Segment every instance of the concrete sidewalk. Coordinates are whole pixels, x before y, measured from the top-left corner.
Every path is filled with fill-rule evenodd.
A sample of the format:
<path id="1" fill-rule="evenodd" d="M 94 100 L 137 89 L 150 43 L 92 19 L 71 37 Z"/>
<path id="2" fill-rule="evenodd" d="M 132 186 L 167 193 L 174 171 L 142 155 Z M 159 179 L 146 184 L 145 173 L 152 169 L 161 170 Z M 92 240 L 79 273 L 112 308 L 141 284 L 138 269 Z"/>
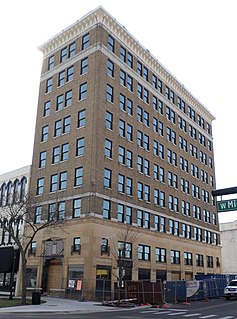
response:
<path id="1" fill-rule="evenodd" d="M 40 298 L 46 302 L 39 305 L 32 305 L 20 306 L 12 307 L 0 308 L 0 313 L 10 313 L 39 312 L 37 313 L 46 312 L 81 312 L 79 313 L 99 312 L 119 310 L 126 310 L 122 308 L 104 306 L 99 302 L 93 302 L 89 301 L 87 302 L 83 302 L 67 299 L 55 298 L 45 297 Z"/>

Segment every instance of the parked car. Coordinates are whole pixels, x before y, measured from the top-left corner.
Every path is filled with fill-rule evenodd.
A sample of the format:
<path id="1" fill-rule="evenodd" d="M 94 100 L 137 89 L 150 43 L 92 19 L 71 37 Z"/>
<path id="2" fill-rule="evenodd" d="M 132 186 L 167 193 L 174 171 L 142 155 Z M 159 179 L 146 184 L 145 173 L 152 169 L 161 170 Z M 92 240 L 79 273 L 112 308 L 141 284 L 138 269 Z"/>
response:
<path id="1" fill-rule="evenodd" d="M 225 287 L 224 292 L 224 297 L 228 300 L 232 297 L 237 297 L 237 279 L 233 279 L 235 280 L 231 280 L 227 286 Z"/>

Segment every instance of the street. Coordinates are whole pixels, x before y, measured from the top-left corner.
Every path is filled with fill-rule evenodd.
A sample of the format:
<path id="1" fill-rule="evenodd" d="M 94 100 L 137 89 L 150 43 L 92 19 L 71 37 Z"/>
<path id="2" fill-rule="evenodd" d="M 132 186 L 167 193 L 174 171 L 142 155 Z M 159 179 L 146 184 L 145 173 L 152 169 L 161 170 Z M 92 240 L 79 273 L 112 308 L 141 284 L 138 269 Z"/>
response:
<path id="1" fill-rule="evenodd" d="M 191 318 L 198 319 L 207 319 L 211 318 L 216 319 L 237 319 L 237 300 L 231 300 L 227 301 L 223 299 L 217 299 L 219 300 L 200 301 L 194 302 L 189 305 L 178 304 L 170 307 L 171 308 L 138 308 L 118 310 L 117 308 L 107 312 L 103 312 L 85 313 L 77 311 L 76 313 L 43 313 L 39 314 L 33 313 L 22 314 L 18 313 L 1 313 L 1 318 L 6 319 L 26 319 L 30 318 L 39 319 L 74 319 L 78 318 L 83 319 L 111 319 L 111 317 L 114 319 L 134 319 L 138 318 L 151 319 L 157 318 L 164 319 L 171 319 L 169 318 L 181 319 Z"/>

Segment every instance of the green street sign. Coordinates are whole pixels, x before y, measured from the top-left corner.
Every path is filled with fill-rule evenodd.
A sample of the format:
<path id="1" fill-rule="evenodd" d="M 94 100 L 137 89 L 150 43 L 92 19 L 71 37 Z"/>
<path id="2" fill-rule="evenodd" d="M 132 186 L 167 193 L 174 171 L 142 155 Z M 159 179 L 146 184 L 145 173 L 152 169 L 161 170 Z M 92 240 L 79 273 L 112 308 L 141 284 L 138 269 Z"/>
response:
<path id="1" fill-rule="evenodd" d="M 217 203 L 217 208 L 218 212 L 234 211 L 237 210 L 237 199 L 229 199 L 231 200 L 219 201 Z"/>

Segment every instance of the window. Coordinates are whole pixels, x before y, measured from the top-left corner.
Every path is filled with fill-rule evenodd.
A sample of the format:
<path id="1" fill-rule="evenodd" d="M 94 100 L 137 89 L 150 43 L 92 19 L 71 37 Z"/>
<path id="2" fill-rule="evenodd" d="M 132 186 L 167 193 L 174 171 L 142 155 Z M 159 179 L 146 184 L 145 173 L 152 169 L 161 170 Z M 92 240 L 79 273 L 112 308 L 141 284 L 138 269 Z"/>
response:
<path id="1" fill-rule="evenodd" d="M 42 195 L 44 191 L 44 178 L 39 178 L 37 181 L 37 186 L 36 195 Z"/>
<path id="2" fill-rule="evenodd" d="M 42 127 L 41 142 L 46 142 L 48 139 L 48 125 Z"/>
<path id="3" fill-rule="evenodd" d="M 127 87 L 129 91 L 133 92 L 133 78 L 131 76 L 127 75 Z"/>
<path id="4" fill-rule="evenodd" d="M 80 167 L 78 168 L 75 169 L 74 186 L 82 186 L 83 176 L 83 167 Z"/>
<path id="5" fill-rule="evenodd" d="M 72 104 L 72 90 L 68 91 L 65 93 L 65 107 L 71 106 Z"/>
<path id="6" fill-rule="evenodd" d="M 50 101 L 48 101 L 44 103 L 44 105 L 43 116 L 46 117 L 50 115 L 50 103 L 51 105 Z"/>
<path id="7" fill-rule="evenodd" d="M 46 151 L 42 151 L 40 154 L 39 164 L 39 168 L 44 168 L 46 165 Z"/>
<path id="8" fill-rule="evenodd" d="M 213 268 L 213 257 L 211 256 L 206 256 L 207 266 L 207 268 Z"/>
<path id="9" fill-rule="evenodd" d="M 107 63 L 107 74 L 112 77 L 114 77 L 114 63 L 112 61 L 108 60 Z"/>
<path id="10" fill-rule="evenodd" d="M 68 50 L 68 58 L 70 58 L 75 55 L 76 45 L 76 43 L 74 42 L 70 44 Z"/>
<path id="11" fill-rule="evenodd" d="M 80 217 L 81 213 L 81 199 L 79 198 L 75 199 L 73 201 L 73 218 L 75 218 Z"/>
<path id="12" fill-rule="evenodd" d="M 132 196 L 132 191 L 133 193 L 132 186 L 132 179 L 128 177 L 126 179 L 126 195 Z"/>
<path id="13" fill-rule="evenodd" d="M 70 116 L 66 117 L 63 119 L 63 129 L 62 133 L 69 133 L 70 131 Z"/>
<path id="14" fill-rule="evenodd" d="M 80 156 L 84 155 L 84 137 L 77 139 L 76 146 L 76 156 Z"/>
<path id="15" fill-rule="evenodd" d="M 52 164 L 54 164 L 59 163 L 60 159 L 60 147 L 58 146 L 53 148 L 52 160 Z"/>
<path id="16" fill-rule="evenodd" d="M 82 84 L 81 84 L 79 88 L 79 99 L 80 101 L 86 99 L 87 97 L 87 82 L 86 82 Z"/>
<path id="17" fill-rule="evenodd" d="M 73 80 L 74 70 L 74 66 L 72 66 L 68 68 L 67 71 L 67 82 L 69 82 Z"/>
<path id="18" fill-rule="evenodd" d="M 104 154 L 107 158 L 112 158 L 112 141 L 108 139 L 105 139 L 105 143 Z"/>
<path id="19" fill-rule="evenodd" d="M 48 93 L 52 92 L 52 90 L 53 78 L 49 78 L 51 79 L 46 80 L 46 93 Z"/>
<path id="20" fill-rule="evenodd" d="M 126 73 L 122 70 L 120 70 L 120 84 L 126 87 Z"/>
<path id="21" fill-rule="evenodd" d="M 54 137 L 59 136 L 61 135 L 62 131 L 62 120 L 59 120 L 55 122 L 54 129 Z"/>
<path id="22" fill-rule="evenodd" d="M 106 95 L 107 102 L 108 101 L 112 103 L 113 103 L 113 93 L 114 95 L 113 91 L 113 87 L 111 85 L 107 84 Z"/>
<path id="23" fill-rule="evenodd" d="M 170 251 L 171 263 L 172 264 L 180 264 L 180 251 L 172 250 Z"/>
<path id="24" fill-rule="evenodd" d="M 88 32 L 87 34 L 82 37 L 82 50 L 83 50 L 89 47 L 90 43 L 90 37 Z"/>
<path id="25" fill-rule="evenodd" d="M 55 55 L 53 55 L 49 57 L 48 60 L 48 70 L 51 70 L 54 66 L 54 61 L 55 63 L 54 56 Z"/>
<path id="26" fill-rule="evenodd" d="M 192 253 L 186 252 L 184 252 L 184 264 L 187 265 L 193 265 L 192 257 Z"/>
<path id="27" fill-rule="evenodd" d="M 133 68 L 133 57 L 131 53 L 129 51 L 127 54 L 127 63 L 129 67 Z"/>
<path id="28" fill-rule="evenodd" d="M 138 60 L 137 62 L 137 72 L 141 77 L 142 75 L 142 65 Z"/>
<path id="29" fill-rule="evenodd" d="M 81 60 L 80 74 L 82 75 L 87 73 L 88 71 L 88 57 L 85 58 Z"/>
<path id="30" fill-rule="evenodd" d="M 113 128 L 113 114 L 107 111 L 106 112 L 106 128 L 112 130 Z"/>
<path id="31" fill-rule="evenodd" d="M 72 252 L 78 252 L 79 255 L 81 251 L 81 239 L 80 237 L 76 237 L 72 239 L 74 240 L 73 241 Z"/>
<path id="32" fill-rule="evenodd" d="M 85 127 L 86 115 L 86 111 L 84 110 L 82 110 L 78 112 L 78 128 L 83 127 Z"/>
<path id="33" fill-rule="evenodd" d="M 138 260 L 150 261 L 150 246 L 143 245 L 139 244 L 141 245 L 138 245 Z"/>
<path id="34" fill-rule="evenodd" d="M 121 174 L 119 174 L 118 177 L 118 192 L 123 193 L 125 193 L 125 176 Z"/>
<path id="35" fill-rule="evenodd" d="M 162 81 L 158 79 L 158 92 L 161 93 L 162 93 Z"/>
<path id="36" fill-rule="evenodd" d="M 63 71 L 61 71 L 58 76 L 58 87 L 59 87 L 65 84 L 65 70 Z"/>
<path id="37" fill-rule="evenodd" d="M 203 267 L 204 266 L 204 262 L 203 255 L 197 254 L 196 254 L 196 266 L 199 267 Z"/>
<path id="38" fill-rule="evenodd" d="M 162 248 L 160 248 L 156 247 L 155 251 L 156 257 L 156 262 L 159 262 L 166 263 L 166 249 Z"/>
<path id="39" fill-rule="evenodd" d="M 56 174 L 52 175 L 51 175 L 50 190 L 50 192 L 55 192 L 57 191 L 58 183 L 58 175 Z"/>
<path id="40" fill-rule="evenodd" d="M 68 160 L 69 148 L 69 144 L 67 143 L 63 144 L 62 146 L 61 161 L 65 161 Z"/>
<path id="41" fill-rule="evenodd" d="M 112 218 L 111 217 L 110 214 L 111 216 L 111 202 L 109 200 L 105 200 L 104 198 L 103 203 L 103 210 L 102 212 L 103 218 L 108 219 Z"/>
<path id="42" fill-rule="evenodd" d="M 66 189 L 67 181 L 67 172 L 61 172 L 59 175 L 59 190 L 64 190 Z"/>
<path id="43" fill-rule="evenodd" d="M 62 110 L 64 102 L 64 95 L 62 94 L 58 96 L 57 95 L 56 110 L 57 111 Z"/>
<path id="44" fill-rule="evenodd" d="M 109 35 L 108 36 L 108 49 L 112 52 L 114 52 L 115 45 L 115 41 L 113 37 Z"/>
<path id="45" fill-rule="evenodd" d="M 137 223 L 139 227 L 150 229 L 150 213 L 146 212 L 147 211 L 137 210 Z"/>
<path id="46" fill-rule="evenodd" d="M 118 244 L 118 257 L 120 253 L 121 254 L 123 254 L 119 256 L 122 257 L 122 259 L 131 259 L 132 257 L 132 243 L 119 241 Z"/>
<path id="47" fill-rule="evenodd" d="M 35 209 L 35 223 L 37 224 L 41 222 L 42 210 L 42 206 L 37 206 Z"/>
<path id="48" fill-rule="evenodd" d="M 63 201 L 61 202 L 59 202 L 58 207 L 58 218 L 59 220 L 63 220 L 65 217 L 65 202 Z"/>
<path id="49" fill-rule="evenodd" d="M 63 47 L 65 48 L 61 49 L 60 56 L 60 63 L 64 62 L 65 60 L 66 62 L 67 56 L 67 47 Z"/>
<path id="50" fill-rule="evenodd" d="M 111 188 L 112 180 L 112 171 L 109 169 L 105 168 L 104 171 L 104 187 L 107 188 Z"/>

